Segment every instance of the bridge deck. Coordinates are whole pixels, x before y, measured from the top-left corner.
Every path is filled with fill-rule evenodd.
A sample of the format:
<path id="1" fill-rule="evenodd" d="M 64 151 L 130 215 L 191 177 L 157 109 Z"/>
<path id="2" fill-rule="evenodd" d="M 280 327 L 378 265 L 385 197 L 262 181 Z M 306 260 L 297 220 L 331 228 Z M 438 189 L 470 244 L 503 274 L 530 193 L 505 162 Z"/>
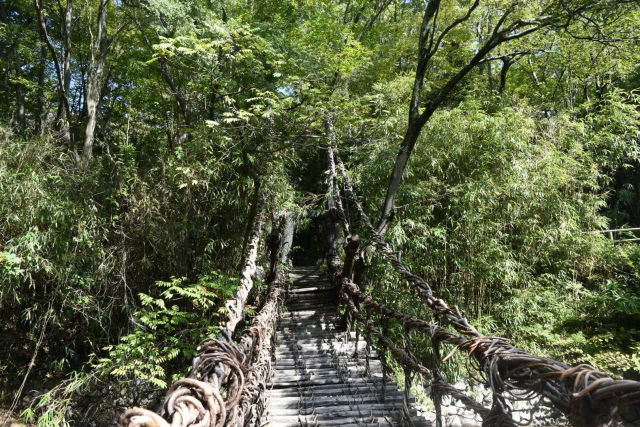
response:
<path id="1" fill-rule="evenodd" d="M 389 378 L 386 383 L 384 402 L 382 398 L 382 368 L 375 351 L 370 353 L 370 375 L 366 374 L 365 350 L 367 345 L 362 338 L 355 342 L 355 334 L 351 332 L 351 340 L 346 340 L 345 332 L 340 330 L 340 319 L 336 312 L 337 304 L 335 293 L 328 278 L 319 275 L 315 267 L 297 267 L 293 274 L 294 281 L 287 304 L 287 312 L 281 318 L 278 325 L 275 370 L 272 381 L 266 422 L 270 425 L 279 427 L 307 425 L 374 426 L 383 425 L 402 426 L 403 395 Z M 424 427 L 432 425 L 418 414 L 415 409 L 411 408 L 411 420 L 416 427 Z M 356 345 L 360 352 L 354 357 Z"/>

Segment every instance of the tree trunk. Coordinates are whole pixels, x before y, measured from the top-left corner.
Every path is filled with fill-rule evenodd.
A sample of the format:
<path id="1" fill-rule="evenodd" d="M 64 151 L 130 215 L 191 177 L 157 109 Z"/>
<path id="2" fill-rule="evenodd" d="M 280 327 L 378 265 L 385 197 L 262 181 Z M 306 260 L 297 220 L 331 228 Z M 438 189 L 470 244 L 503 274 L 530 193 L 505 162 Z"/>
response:
<path id="1" fill-rule="evenodd" d="M 329 214 L 324 217 L 325 231 L 326 251 L 328 255 L 338 254 L 337 234 L 337 230 L 334 219 L 334 213 L 336 209 L 334 177 L 332 171 L 335 170 L 332 147 L 329 144 L 326 148 L 325 159 L 325 164 L 327 173 L 326 190 L 326 207 Z M 333 141 L 333 124 L 330 118 L 325 117 L 324 121 L 325 127 L 325 131 L 329 140 Z"/>
<path id="2" fill-rule="evenodd" d="M 109 48 L 109 43 L 107 29 L 106 16 L 108 0 L 101 0 L 99 5 L 97 38 L 91 54 L 91 59 L 89 67 L 86 102 L 87 110 L 87 121 L 81 161 L 83 167 L 87 167 L 92 156 L 98 107 L 100 98 L 106 60 Z"/>
<path id="3" fill-rule="evenodd" d="M 250 238 L 247 250 L 244 259 L 240 286 L 235 297 L 226 303 L 226 307 L 229 313 L 229 320 L 226 325 L 226 332 L 230 338 L 237 325 L 244 317 L 244 310 L 248 295 L 252 288 L 253 284 L 252 277 L 256 270 L 256 260 L 264 223 L 265 198 L 261 191 L 257 197 L 258 201 L 256 208 L 256 213 L 251 230 Z"/>
<path id="4" fill-rule="evenodd" d="M 210 102 L 209 100 L 210 103 L 208 111 L 208 116 L 209 120 L 214 121 L 215 119 L 215 106 L 218 100 L 219 86 L 220 85 L 216 83 L 212 83 L 211 87 Z"/>
<path id="5" fill-rule="evenodd" d="M 166 57 L 159 57 L 157 62 L 158 62 L 160 72 L 163 78 L 170 88 L 184 121 L 185 127 L 190 128 L 190 121 L 188 105 L 188 101 L 184 94 L 180 91 L 172 77 L 168 65 Z M 152 53 L 154 53 L 153 45 L 147 35 L 138 19 L 134 17 L 134 20 L 147 46 Z M 192 140 L 193 136 L 187 128 L 186 137 L 188 140 Z M 180 142 L 182 139 L 176 131 L 176 141 Z"/>
<path id="6" fill-rule="evenodd" d="M 190 121 L 188 113 L 188 105 L 187 100 L 184 96 L 182 92 L 178 89 L 169 71 L 167 62 L 165 58 L 159 58 L 158 62 L 160 67 L 161 74 L 173 93 L 183 118 L 185 126 L 190 126 Z"/>
<path id="7" fill-rule="evenodd" d="M 487 62 L 486 65 L 487 77 L 488 81 L 489 91 L 491 94 L 494 90 L 495 85 L 494 83 L 492 66 L 491 62 Z"/>
<path id="8" fill-rule="evenodd" d="M 396 197 L 409 159 L 411 155 L 423 126 L 419 123 L 412 123 L 410 122 L 398 152 L 392 173 L 381 214 L 381 218 L 377 225 L 377 231 L 384 235 L 388 227 L 392 215 Z M 427 117 L 430 118 L 434 111 L 430 110 Z"/>
<path id="9" fill-rule="evenodd" d="M 327 173 L 326 190 L 326 206 L 327 214 L 324 218 L 324 223 L 323 232 L 325 244 L 325 257 L 330 274 L 333 276 L 340 273 L 341 269 L 341 263 L 338 250 L 338 229 L 335 222 L 336 203 L 335 200 L 335 180 L 334 173 L 335 169 L 332 144 L 335 142 L 335 139 L 332 120 L 327 116 L 324 117 L 325 132 L 329 142 L 326 147 L 325 161 L 325 165 Z"/>
<path id="10" fill-rule="evenodd" d="M 285 215 L 285 223 L 284 227 L 283 234 L 282 248 L 280 252 L 280 263 L 287 265 L 289 264 L 289 256 L 291 249 L 293 245 L 293 241 L 295 228 L 294 219 L 293 213 L 287 212 Z"/>
<path id="11" fill-rule="evenodd" d="M 250 208 L 248 221 L 243 241 L 242 254 L 243 258 L 242 259 L 241 265 L 244 265 L 245 261 L 245 256 L 251 235 L 252 230 L 257 216 L 260 203 L 260 193 L 261 183 L 259 174 L 254 170 L 249 161 L 247 151 L 243 151 L 243 167 L 248 175 L 252 177 L 254 184 L 254 191 Z"/>
<path id="12" fill-rule="evenodd" d="M 71 111 L 69 103 L 69 97 L 71 77 L 71 33 L 73 6 L 73 0 L 67 0 L 66 11 L 64 17 L 64 29 L 65 47 L 63 59 L 63 68 L 62 72 L 63 78 L 62 98 L 61 124 L 61 130 L 66 141 L 69 147 L 76 151 L 75 143 L 72 139 L 71 132 Z"/>
<path id="13" fill-rule="evenodd" d="M 3 48 L 0 52 L 1 59 L 6 62 L 4 66 L 3 80 L 2 89 L 3 97 L 2 97 L 7 113 L 10 109 L 11 101 L 10 77 L 11 63 L 11 57 L 8 51 Z M 7 8 L 7 2 L 3 1 L 0 4 L 0 23 L 8 26 L 9 22 L 9 14 Z"/>
<path id="14" fill-rule="evenodd" d="M 446 82 L 443 87 L 431 93 L 429 101 L 423 104 L 420 92 L 423 86 L 427 64 L 431 56 L 426 47 L 429 33 L 427 29 L 434 13 L 428 9 L 437 2 L 429 2 L 423 20 L 421 38 L 419 44 L 419 55 L 414 82 L 414 87 L 409 107 L 409 114 L 408 127 L 400 147 L 391 175 L 381 214 L 377 226 L 377 232 L 383 235 L 386 231 L 392 214 L 396 196 L 406 167 L 415 145 L 424 126 L 438 108 L 450 95 L 457 86 L 474 68 L 483 63 L 486 57 L 495 47 L 508 40 L 522 37 L 542 27 L 541 26 L 521 31 L 516 35 L 511 34 L 514 30 L 501 30 L 500 25 L 495 27 L 492 34 L 478 50 L 472 59 Z M 420 108 L 424 104 L 424 109 L 421 113 Z M 503 16 L 507 17 L 507 11 Z M 471 11 L 476 6 L 472 6 Z"/>
<path id="15" fill-rule="evenodd" d="M 492 66 L 492 62 L 487 62 L 486 65 L 487 74 L 489 90 L 490 93 L 493 93 L 495 86 L 493 78 Z M 493 29 L 491 23 L 491 15 L 487 13 L 487 34 L 490 35 Z"/>
<path id="16" fill-rule="evenodd" d="M 26 128 L 25 105 L 24 86 L 21 81 L 21 68 L 19 64 L 16 70 L 16 77 L 17 81 L 15 85 L 16 98 L 17 104 L 17 111 L 18 121 L 20 133 L 23 137 L 25 136 Z"/>
<path id="17" fill-rule="evenodd" d="M 503 94 L 506 88 L 507 75 L 510 68 L 515 62 L 515 58 L 508 57 L 503 59 L 502 60 L 503 64 L 500 75 L 500 81 L 499 94 Z"/>
<path id="18" fill-rule="evenodd" d="M 605 92 L 607 84 L 607 83 L 602 81 L 600 74 L 596 74 L 596 90 L 598 97 L 600 101 L 603 101 L 605 97 Z"/>
<path id="19" fill-rule="evenodd" d="M 38 74 L 37 108 L 35 120 L 35 135 L 42 135 L 44 130 L 43 122 L 44 120 L 44 88 L 46 67 L 47 51 L 46 45 L 42 38 L 42 33 L 41 35 L 40 60 Z"/>

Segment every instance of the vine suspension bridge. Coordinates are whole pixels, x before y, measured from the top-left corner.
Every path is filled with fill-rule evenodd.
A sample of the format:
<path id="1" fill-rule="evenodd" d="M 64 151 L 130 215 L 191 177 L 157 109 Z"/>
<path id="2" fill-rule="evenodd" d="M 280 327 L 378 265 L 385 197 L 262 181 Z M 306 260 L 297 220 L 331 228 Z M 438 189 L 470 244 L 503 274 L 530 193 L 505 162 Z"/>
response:
<path id="1" fill-rule="evenodd" d="M 230 318 L 218 337 L 201 342 L 189 376 L 173 383 L 158 413 L 145 408 L 131 408 L 119 419 L 122 427 L 236 426 L 269 424 L 276 426 L 357 425 L 426 426 L 432 423 L 418 415 L 410 392 L 413 381 L 419 376 L 427 383 L 434 404 L 435 426 L 443 426 L 442 401 L 445 396 L 472 411 L 484 426 L 512 426 L 530 423 L 535 414 L 532 408 L 529 418 L 515 417 L 514 401 L 528 401 L 552 407 L 575 426 L 640 425 L 640 382 L 615 378 L 586 364 L 571 366 L 559 361 L 533 355 L 512 345 L 504 338 L 483 336 L 458 310 L 436 296 L 427 282 L 409 270 L 367 217 L 337 151 L 327 147 L 327 210 L 319 217 L 323 222 L 326 242 L 325 255 L 329 277 L 319 275 L 313 268 L 294 268 L 292 287 L 285 268 L 291 246 L 293 223 L 289 215 L 266 237 L 271 259 L 268 293 L 262 308 L 240 335 L 233 334 L 242 319 L 246 301 L 252 287 L 264 221 L 264 200 L 258 201 L 258 214 L 253 224 L 239 291 L 227 305 Z M 351 230 L 342 204 L 348 202 L 357 213 L 370 247 L 378 251 L 426 307 L 423 319 L 399 311 L 366 294 L 360 285 L 364 266 L 361 238 Z M 485 384 L 492 394 L 492 402 L 488 407 L 447 382 L 440 368 L 455 352 L 466 354 L 470 376 Z M 414 354 L 411 338 L 422 333 L 432 342 L 432 359 L 426 364 Z M 402 392 L 391 378 L 388 357 L 392 357 L 405 374 Z M 346 239 L 342 263 L 338 241 L 338 226 L 343 228 Z M 404 336 L 392 338 L 388 332 L 392 325 L 404 327 Z M 449 353 L 445 356 L 443 345 L 448 345 Z"/>

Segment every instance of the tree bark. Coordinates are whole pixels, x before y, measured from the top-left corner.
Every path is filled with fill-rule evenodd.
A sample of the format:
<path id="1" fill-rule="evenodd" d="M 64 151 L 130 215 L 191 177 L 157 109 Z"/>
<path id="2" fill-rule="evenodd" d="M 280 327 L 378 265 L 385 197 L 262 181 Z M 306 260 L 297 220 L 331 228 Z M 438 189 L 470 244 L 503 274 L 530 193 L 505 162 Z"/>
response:
<path id="1" fill-rule="evenodd" d="M 251 230 L 249 243 L 244 258 L 240 287 L 235 297 L 226 303 L 226 307 L 229 313 L 229 320 L 226 325 L 226 333 L 231 337 L 238 323 L 242 320 L 247 298 L 252 288 L 253 284 L 252 277 L 256 270 L 256 260 L 264 223 L 264 215 L 265 199 L 264 195 L 260 192 L 257 198 L 258 200 L 255 218 L 249 218 L 254 220 Z"/>
<path id="2" fill-rule="evenodd" d="M 24 86 L 21 81 L 21 68 L 19 64 L 16 70 L 16 75 L 17 81 L 15 85 L 16 98 L 17 104 L 17 111 L 18 121 L 20 133 L 23 137 L 25 136 L 26 128 L 25 103 Z"/>
<path id="3" fill-rule="evenodd" d="M 500 75 L 500 81 L 499 94 L 503 94 L 506 88 L 507 75 L 509 70 L 512 65 L 516 62 L 514 58 L 510 57 L 509 57 L 502 59 L 503 64 Z"/>
<path id="4" fill-rule="evenodd" d="M 338 230 L 335 220 L 336 205 L 335 198 L 335 176 L 334 178 L 335 165 L 333 155 L 333 145 L 335 142 L 335 136 L 333 127 L 333 123 L 330 117 L 325 116 L 324 120 L 325 132 L 328 141 L 325 154 L 325 165 L 327 173 L 326 190 L 326 209 L 328 213 L 324 218 L 323 234 L 325 247 L 325 259 L 333 281 L 336 275 L 340 274 L 341 270 L 341 262 L 338 250 Z"/>
<path id="5" fill-rule="evenodd" d="M 429 39 L 433 40 L 433 33 L 435 25 L 434 19 L 439 8 L 440 0 L 429 2 L 425 10 L 421 26 L 419 44 L 418 60 L 409 108 L 408 127 L 402 142 L 394 165 L 378 225 L 378 231 L 386 230 L 390 217 L 392 213 L 396 195 L 409 158 L 422 128 L 419 124 L 420 120 L 420 108 L 422 100 L 421 94 L 428 63 L 430 58 L 437 50 L 437 46 L 429 48 Z"/>
<path id="6" fill-rule="evenodd" d="M 76 150 L 75 143 L 72 139 L 71 130 L 71 111 L 69 103 L 69 96 L 71 77 L 71 34 L 73 7 L 73 0 L 67 0 L 66 11 L 64 15 L 64 32 L 65 46 L 63 58 L 63 66 L 62 75 L 63 79 L 62 98 L 63 109 L 61 112 L 61 124 L 62 128 L 61 129 L 65 139 L 65 140 L 71 149 Z"/>
<path id="7" fill-rule="evenodd" d="M 244 265 L 245 261 L 244 257 L 251 237 L 251 232 L 254 226 L 254 223 L 256 219 L 260 202 L 260 197 L 261 181 L 259 175 L 251 165 L 248 158 L 248 154 L 245 149 L 243 152 L 243 167 L 247 174 L 250 175 L 253 180 L 254 186 L 254 190 L 249 213 L 249 217 L 245 231 L 243 242 L 242 252 L 243 256 L 241 265 Z"/>
<path id="8" fill-rule="evenodd" d="M 294 218 L 293 213 L 287 212 L 285 215 L 285 223 L 283 231 L 283 236 L 282 247 L 280 253 L 280 263 L 288 265 L 290 260 L 289 257 L 290 252 L 293 245 L 293 241 L 295 228 Z"/>
<path id="9" fill-rule="evenodd" d="M 167 62 L 165 58 L 159 58 L 159 64 L 161 73 L 165 81 L 168 85 L 174 95 L 176 102 L 177 103 L 186 126 L 190 126 L 190 121 L 188 113 L 188 106 L 187 101 L 183 94 L 178 88 L 169 72 Z"/>
<path id="10" fill-rule="evenodd" d="M 386 232 L 393 212 L 396 196 L 402 181 L 403 175 L 407 165 L 423 126 L 418 123 L 410 123 L 404 137 L 397 155 L 391 175 L 387 192 L 383 206 L 381 216 L 377 226 L 377 231 L 384 235 Z"/>
<path id="11" fill-rule="evenodd" d="M 158 61 L 159 70 L 163 78 L 169 87 L 173 95 L 177 105 L 183 118 L 184 124 L 187 128 L 190 127 L 190 122 L 187 98 L 184 95 L 177 86 L 170 73 L 167 61 L 165 57 L 159 57 L 157 63 Z M 144 30 L 144 28 L 136 17 L 135 19 L 135 23 L 142 35 L 149 50 L 153 53 L 153 45 Z M 191 132 L 187 131 L 185 136 L 189 139 L 192 139 Z M 182 138 L 176 137 L 178 143 Z"/>
<path id="12" fill-rule="evenodd" d="M 607 82 L 602 81 L 600 74 L 596 74 L 596 90 L 598 97 L 599 101 L 603 101 L 605 97 L 605 91 L 607 86 Z"/>
<path id="13" fill-rule="evenodd" d="M 43 123 L 44 119 L 44 90 L 46 66 L 47 52 L 46 44 L 43 39 L 43 35 L 41 33 L 40 58 L 38 76 L 37 107 L 35 121 L 35 134 L 42 136 L 44 129 Z"/>
<path id="14" fill-rule="evenodd" d="M 2 102 L 6 105 L 7 111 L 10 107 L 10 94 L 9 73 L 10 63 L 8 53 L 6 56 L 3 49 L 0 53 L 3 60 L 7 62 L 5 68 L 3 75 L 2 94 L 3 92 Z M 0 22 L 6 25 L 8 21 L 9 14 L 7 8 L 8 3 L 3 1 L 0 4 Z"/>
<path id="15" fill-rule="evenodd" d="M 60 92 L 60 99 L 57 117 L 61 123 L 60 127 L 66 142 L 70 149 L 75 149 L 71 138 L 70 127 L 71 112 L 69 102 L 70 74 L 71 38 L 72 9 L 73 5 L 72 0 L 67 0 L 67 7 L 63 17 L 65 42 L 65 49 L 63 59 L 63 64 L 61 65 L 55 48 L 48 35 L 46 24 L 43 14 L 43 7 L 39 0 L 34 0 L 34 4 L 42 37 L 46 43 L 47 48 L 53 59 Z"/>
<path id="16" fill-rule="evenodd" d="M 357 42 L 361 42 L 368 30 L 372 27 L 375 22 L 380 16 L 388 7 L 392 2 L 392 0 L 383 0 L 382 3 L 379 1 L 377 2 L 376 7 L 372 15 L 366 23 L 362 30 L 357 38 Z"/>
<path id="17" fill-rule="evenodd" d="M 108 0 L 100 0 L 98 15 L 98 24 L 97 37 L 91 53 L 91 58 L 87 82 L 87 93 L 86 97 L 87 115 L 87 121 L 84 142 L 81 159 L 81 163 L 83 167 L 87 167 L 92 157 L 97 115 L 97 111 L 100 100 L 106 60 L 110 45 L 108 37 L 106 18 Z"/>
<path id="18" fill-rule="evenodd" d="M 325 117 L 324 122 L 326 135 L 330 142 L 325 151 L 325 164 L 327 173 L 326 190 L 326 207 L 329 214 L 325 216 L 324 220 L 325 238 L 325 248 L 328 258 L 338 254 L 338 236 L 337 229 L 334 218 L 336 209 L 335 190 L 335 179 L 333 171 L 335 170 L 333 155 L 333 150 L 331 144 L 334 138 L 333 123 L 329 117 Z"/>
<path id="19" fill-rule="evenodd" d="M 407 165 L 416 143 L 425 124 L 448 97 L 461 81 L 476 67 L 486 61 L 487 55 L 497 46 L 507 41 L 523 37 L 551 23 L 548 18 L 537 21 L 528 21 L 520 20 L 501 28 L 511 11 L 507 9 L 494 27 L 492 33 L 478 50 L 471 60 L 448 80 L 443 87 L 432 93 L 422 112 L 420 110 L 422 103 L 421 93 L 428 62 L 436 52 L 444 35 L 458 24 L 468 19 L 479 2 L 476 0 L 468 10 L 466 15 L 456 20 L 451 25 L 444 29 L 434 43 L 435 21 L 439 4 L 437 1 L 429 2 L 425 10 L 420 36 L 418 60 L 409 110 L 408 127 L 400 147 L 391 175 L 387 191 L 377 226 L 377 232 L 384 235 L 388 228 L 389 222 L 393 212 L 395 200 Z"/>

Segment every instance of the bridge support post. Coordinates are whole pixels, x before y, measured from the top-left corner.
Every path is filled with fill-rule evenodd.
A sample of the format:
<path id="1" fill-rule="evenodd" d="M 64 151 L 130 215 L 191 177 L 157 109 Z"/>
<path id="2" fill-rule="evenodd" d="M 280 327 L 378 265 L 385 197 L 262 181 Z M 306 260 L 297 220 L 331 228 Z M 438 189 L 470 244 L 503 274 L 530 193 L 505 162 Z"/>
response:
<path id="1" fill-rule="evenodd" d="M 343 271 L 343 277 L 350 279 L 352 279 L 354 271 L 354 266 L 356 262 L 359 257 L 360 244 L 360 240 L 359 235 L 355 234 L 357 235 L 348 236 L 347 241 L 344 247 L 345 255 L 345 259 Z"/>
<path id="2" fill-rule="evenodd" d="M 356 264 L 359 258 L 360 244 L 360 239 L 358 235 L 347 236 L 347 241 L 344 246 L 345 258 L 344 267 L 342 271 L 342 277 L 351 280 L 354 274 Z M 350 312 L 347 309 L 342 319 L 342 326 L 345 333 L 346 341 L 350 341 L 350 333 L 352 328 L 353 318 Z"/>
<path id="3" fill-rule="evenodd" d="M 275 277 L 279 260 L 279 255 L 282 238 L 282 236 L 276 224 L 274 226 L 267 240 L 267 244 L 269 248 L 270 252 L 270 270 L 267 278 L 267 282 L 274 281 Z"/>
<path id="4" fill-rule="evenodd" d="M 384 341 L 381 345 L 381 350 L 380 359 L 382 367 L 382 383 L 380 400 L 384 405 L 386 397 L 386 389 L 388 368 L 387 363 L 387 347 Z M 384 317 L 382 319 L 382 332 L 384 337 L 388 340 L 388 318 Z"/>
<path id="5" fill-rule="evenodd" d="M 436 427 L 442 427 L 441 393 L 433 385 L 444 381 L 440 369 L 440 341 L 432 337 L 433 361 L 432 365 L 433 373 L 431 392 L 431 397 L 434 404 L 436 415 L 435 421 Z M 436 323 L 439 323 L 439 319 L 437 315 L 435 318 Z"/>
<path id="6" fill-rule="evenodd" d="M 365 372 L 366 376 L 370 375 L 370 363 L 371 341 L 371 332 L 368 326 L 371 321 L 371 315 L 369 311 L 367 311 L 366 317 L 367 333 L 366 338 L 365 361 Z M 356 342 L 356 348 L 357 346 L 357 340 Z"/>
<path id="7" fill-rule="evenodd" d="M 411 368 L 405 364 L 403 368 L 405 379 L 405 384 L 403 404 L 403 409 L 402 424 L 406 427 L 414 427 L 411 419 L 410 404 L 410 395 L 412 383 Z M 411 329 L 405 325 L 405 352 L 406 360 L 411 360 L 413 357 L 411 353 Z"/>
<path id="8" fill-rule="evenodd" d="M 365 266 L 362 256 L 358 256 L 354 266 L 354 278 L 353 280 L 360 290 L 361 288 L 362 279 L 364 274 Z M 359 329 L 355 326 L 358 320 L 354 319 L 352 327 L 356 330 L 356 334 L 355 340 L 357 343 L 360 337 Z M 360 305 L 359 300 L 355 300 L 354 303 L 357 309 L 360 310 Z M 354 355 L 354 359 L 358 354 L 358 350 L 356 345 Z"/>

